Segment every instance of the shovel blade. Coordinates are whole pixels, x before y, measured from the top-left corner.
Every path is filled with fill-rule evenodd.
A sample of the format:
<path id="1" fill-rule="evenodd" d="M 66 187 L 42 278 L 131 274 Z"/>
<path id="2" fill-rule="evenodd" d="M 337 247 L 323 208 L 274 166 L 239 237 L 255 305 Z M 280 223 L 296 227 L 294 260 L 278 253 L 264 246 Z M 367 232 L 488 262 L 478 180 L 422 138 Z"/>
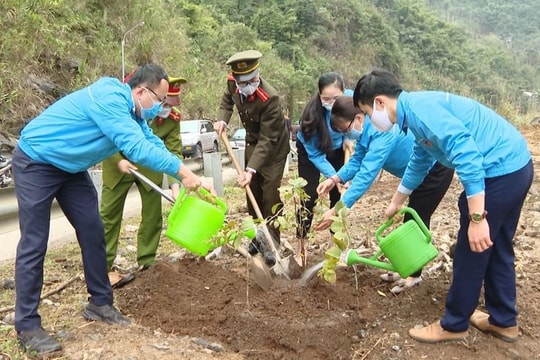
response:
<path id="1" fill-rule="evenodd" d="M 249 261 L 249 267 L 253 274 L 254 281 L 263 291 L 267 291 L 272 287 L 273 283 L 271 272 L 260 256 L 252 256 Z"/>
<path id="2" fill-rule="evenodd" d="M 264 262 L 260 256 L 251 256 L 245 248 L 241 245 L 235 250 L 243 256 L 248 260 L 248 267 L 253 274 L 254 280 L 257 285 L 264 291 L 270 289 L 273 283 L 272 275 L 270 270 Z"/>
<path id="3" fill-rule="evenodd" d="M 301 277 L 303 272 L 302 268 L 293 256 L 289 256 L 285 258 L 282 258 L 278 261 L 276 263 L 270 270 L 277 276 L 282 276 L 288 279 L 297 279 Z"/>

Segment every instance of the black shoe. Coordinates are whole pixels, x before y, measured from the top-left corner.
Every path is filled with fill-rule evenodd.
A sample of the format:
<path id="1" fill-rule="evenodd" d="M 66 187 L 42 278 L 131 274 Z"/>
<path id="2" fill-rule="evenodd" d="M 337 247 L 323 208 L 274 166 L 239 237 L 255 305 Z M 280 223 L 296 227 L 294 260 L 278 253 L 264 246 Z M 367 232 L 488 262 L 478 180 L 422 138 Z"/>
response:
<path id="1" fill-rule="evenodd" d="M 271 267 L 275 265 L 276 261 L 276 260 L 275 256 L 273 252 L 269 250 L 265 250 L 263 253 L 263 258 L 267 266 Z"/>
<path id="2" fill-rule="evenodd" d="M 97 321 L 102 321 L 111 324 L 126 325 L 131 323 L 131 321 L 122 315 L 114 306 L 110 305 L 97 306 L 91 303 L 88 303 L 82 313 L 83 317 L 88 320 Z"/>
<path id="3" fill-rule="evenodd" d="M 248 253 L 253 256 L 260 252 L 260 248 L 261 246 L 257 238 L 254 238 L 249 244 L 248 249 Z"/>
<path id="4" fill-rule="evenodd" d="M 61 343 L 59 343 L 42 328 L 41 327 L 34 330 L 19 332 L 17 335 L 17 339 L 22 349 L 27 352 L 31 354 L 40 355 L 49 355 L 53 353 L 60 355 L 59 353 L 62 349 Z"/>
<path id="5" fill-rule="evenodd" d="M 276 262 L 275 256 L 267 242 L 268 242 L 267 237 L 261 227 L 257 231 L 256 236 L 249 245 L 248 251 L 252 256 L 258 253 L 262 253 L 265 263 L 270 267 L 274 266 Z M 271 235 L 274 240 L 274 245 L 276 244 L 276 240 L 272 233 Z M 276 248 L 280 247 L 279 246 L 279 239 L 277 239 L 277 244 Z"/>
<path id="6" fill-rule="evenodd" d="M 7 159 L 2 156 L 0 156 L 0 169 L 5 167 L 10 164 L 11 160 Z"/>
<path id="7" fill-rule="evenodd" d="M 148 264 L 140 265 L 140 271 L 142 272 L 147 270 L 155 266 L 156 264 L 156 262 L 152 262 L 154 263 Z"/>

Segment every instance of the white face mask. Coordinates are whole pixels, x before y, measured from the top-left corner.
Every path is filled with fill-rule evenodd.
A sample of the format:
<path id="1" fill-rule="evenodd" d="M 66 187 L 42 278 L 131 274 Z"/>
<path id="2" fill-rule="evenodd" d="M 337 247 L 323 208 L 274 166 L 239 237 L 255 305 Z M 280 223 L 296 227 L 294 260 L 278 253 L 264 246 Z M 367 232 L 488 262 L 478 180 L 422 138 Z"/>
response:
<path id="1" fill-rule="evenodd" d="M 322 103 L 323 109 L 324 107 L 327 111 L 331 112 L 333 104 L 327 103 Z"/>
<path id="2" fill-rule="evenodd" d="M 370 117 L 371 123 L 375 129 L 381 132 L 387 132 L 392 128 L 393 124 L 390 120 L 387 111 L 385 104 L 383 111 L 376 110 L 376 102 L 374 99 L 373 106 L 373 111 Z"/>
<path id="3" fill-rule="evenodd" d="M 254 81 L 249 83 L 248 85 L 240 86 L 237 83 L 237 87 L 238 89 L 243 95 L 248 96 L 252 95 L 256 91 L 260 84 L 260 80 L 258 81 Z"/>
<path id="4" fill-rule="evenodd" d="M 157 116 L 165 119 L 166 118 L 170 115 L 172 108 L 168 106 L 164 106 L 160 113 Z"/>
<path id="5" fill-rule="evenodd" d="M 356 140 L 360 138 L 362 134 L 363 130 L 363 124 L 360 125 L 360 129 L 357 129 L 358 122 L 357 121 L 356 116 L 353 120 L 353 124 L 351 126 L 349 130 L 345 135 L 348 139 L 352 140 Z"/>

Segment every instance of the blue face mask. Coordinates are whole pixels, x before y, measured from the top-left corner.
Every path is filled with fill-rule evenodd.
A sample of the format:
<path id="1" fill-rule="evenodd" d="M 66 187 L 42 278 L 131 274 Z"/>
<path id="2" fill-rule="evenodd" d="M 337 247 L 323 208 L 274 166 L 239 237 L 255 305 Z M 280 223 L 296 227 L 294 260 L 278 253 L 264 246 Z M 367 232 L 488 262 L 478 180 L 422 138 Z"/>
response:
<path id="1" fill-rule="evenodd" d="M 322 105 L 324 109 L 325 108 L 327 111 L 331 112 L 332 110 L 332 104 L 327 103 L 323 103 Z"/>
<path id="2" fill-rule="evenodd" d="M 345 134 L 348 139 L 353 140 L 357 140 L 362 135 L 362 131 L 358 130 L 353 127 Z"/>
<path id="3" fill-rule="evenodd" d="M 162 110 L 163 106 L 161 103 L 157 102 L 153 102 L 153 105 L 149 108 L 144 108 L 141 103 L 139 98 L 140 111 L 140 115 L 142 119 L 146 121 L 154 119 Z"/>

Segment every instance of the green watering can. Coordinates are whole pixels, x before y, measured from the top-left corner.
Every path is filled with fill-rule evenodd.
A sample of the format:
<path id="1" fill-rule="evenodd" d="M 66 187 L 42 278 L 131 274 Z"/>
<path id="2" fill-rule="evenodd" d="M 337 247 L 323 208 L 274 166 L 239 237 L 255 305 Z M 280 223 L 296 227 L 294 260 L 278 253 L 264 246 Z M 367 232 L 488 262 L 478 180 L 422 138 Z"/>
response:
<path id="1" fill-rule="evenodd" d="M 375 235 L 381 249 L 375 254 L 369 258 L 365 258 L 358 255 L 356 251 L 351 249 L 342 253 L 340 260 L 349 266 L 360 263 L 369 265 L 397 273 L 403 278 L 407 277 L 421 269 L 429 262 L 435 258 L 438 253 L 436 248 L 431 242 L 431 234 L 415 210 L 408 207 L 404 207 L 399 210 L 397 214 L 408 213 L 412 215 L 411 219 L 397 227 L 384 237 L 381 234 L 394 223 L 392 217 L 377 229 Z M 383 253 L 389 262 L 378 261 L 378 259 Z"/>
<path id="2" fill-rule="evenodd" d="M 201 196 L 186 194 L 185 187 L 181 187 L 180 192 L 168 217 L 168 225 L 165 235 L 174 242 L 192 253 L 202 256 L 207 255 L 209 251 L 213 250 L 219 244 L 213 244 L 210 240 L 224 225 L 227 208 L 224 202 L 220 199 L 201 187 L 197 190 Z"/>

